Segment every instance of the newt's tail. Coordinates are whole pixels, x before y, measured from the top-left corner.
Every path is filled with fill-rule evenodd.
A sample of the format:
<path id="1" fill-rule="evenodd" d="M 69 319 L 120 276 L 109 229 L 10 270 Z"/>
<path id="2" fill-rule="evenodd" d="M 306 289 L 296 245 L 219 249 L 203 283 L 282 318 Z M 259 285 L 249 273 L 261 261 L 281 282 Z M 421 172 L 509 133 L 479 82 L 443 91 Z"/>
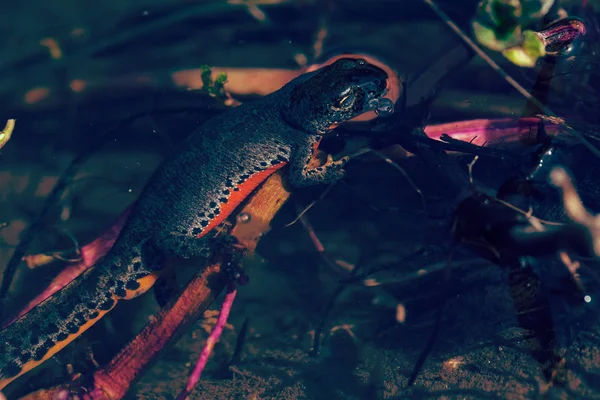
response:
<path id="1" fill-rule="evenodd" d="M 116 295 L 111 289 L 111 274 L 102 261 L 75 279 L 58 292 L 35 307 L 30 311 L 7 327 L 0 331 L 0 391 L 18 377 L 41 364 L 65 347 L 93 325 L 114 308 L 118 300 L 134 298 L 152 286 L 157 277 L 154 273 L 139 278 L 140 287 L 136 290 Z"/>
<path id="2" fill-rule="evenodd" d="M 92 267 L 53 296 L 44 301 L 0 332 L 0 390 L 19 376 L 36 367 L 62 349 L 95 323 L 114 307 L 117 302 L 99 289 L 94 290 L 93 280 L 97 282 L 98 275 L 97 267 Z"/>

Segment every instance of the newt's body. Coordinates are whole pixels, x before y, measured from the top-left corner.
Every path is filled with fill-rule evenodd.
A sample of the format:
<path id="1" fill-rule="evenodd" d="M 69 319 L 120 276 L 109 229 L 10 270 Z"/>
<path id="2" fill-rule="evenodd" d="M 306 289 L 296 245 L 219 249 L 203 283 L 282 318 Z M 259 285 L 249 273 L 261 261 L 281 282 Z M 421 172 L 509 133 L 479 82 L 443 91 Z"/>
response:
<path id="1" fill-rule="evenodd" d="M 134 298 L 152 286 L 162 268 L 164 255 L 187 258 L 202 255 L 213 231 L 265 178 L 289 163 L 289 183 L 295 186 L 331 182 L 342 177 L 344 160 L 331 161 L 319 168 L 308 169 L 307 165 L 323 134 L 338 124 L 377 107 L 377 103 L 386 93 L 386 72 L 361 60 L 343 59 L 318 71 L 301 76 L 274 93 L 253 103 L 240 106 L 210 120 L 193 133 L 171 157 L 157 170 L 144 189 L 114 246 L 101 262 L 0 332 L 0 389 L 22 374 L 38 365 L 63 348 L 112 309 L 118 300 Z"/>

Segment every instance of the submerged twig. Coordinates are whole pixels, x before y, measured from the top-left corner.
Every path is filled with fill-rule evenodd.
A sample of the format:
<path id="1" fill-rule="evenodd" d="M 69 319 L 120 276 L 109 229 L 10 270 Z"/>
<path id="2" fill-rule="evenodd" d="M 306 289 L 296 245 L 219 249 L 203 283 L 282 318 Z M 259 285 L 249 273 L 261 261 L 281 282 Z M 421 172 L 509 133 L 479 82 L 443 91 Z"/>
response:
<path id="1" fill-rule="evenodd" d="M 229 368 L 235 365 L 240 361 L 244 345 L 246 341 L 247 331 L 248 333 L 249 321 L 246 317 L 238 333 L 234 350 L 230 360 L 226 367 Z"/>
<path id="2" fill-rule="evenodd" d="M 415 192 L 419 195 L 423 211 L 426 212 L 426 202 L 425 197 L 422 191 L 410 177 L 408 173 L 398 164 L 378 151 L 374 150 L 371 150 L 371 154 L 372 153 L 383 160 L 394 168 L 401 173 Z"/>
<path id="3" fill-rule="evenodd" d="M 343 284 L 339 284 L 336 288 L 334 292 L 326 305 L 325 309 L 318 325 L 315 331 L 313 341 L 313 345 L 309 353 L 312 356 L 318 356 L 320 351 L 320 347 L 322 332 L 323 332 L 326 320 L 334 306 L 336 301 L 346 288 L 347 286 Z"/>
<path id="4" fill-rule="evenodd" d="M 36 254 L 28 255 L 22 258 L 28 267 L 32 269 L 45 265 L 56 260 L 71 263 L 73 263 L 81 261 L 81 247 L 76 237 L 69 231 L 61 229 L 65 234 L 73 243 L 73 248 L 66 250 L 57 250 Z M 66 258 L 64 254 L 75 251 L 75 258 Z"/>
<path id="5" fill-rule="evenodd" d="M 444 277 L 442 287 L 442 292 L 440 298 L 441 300 L 436 312 L 436 316 L 434 324 L 434 328 L 427 342 L 425 347 L 420 354 L 413 368 L 413 370 L 407 382 L 406 387 L 409 388 L 414 384 L 435 344 L 442 326 L 443 312 L 446 306 L 446 301 L 448 297 L 449 290 L 449 286 L 448 282 L 451 275 L 452 249 L 450 249 L 447 261 L 446 262 Z"/>
<path id="6" fill-rule="evenodd" d="M 289 223 L 285 225 L 285 227 L 289 227 L 293 225 L 299 221 L 304 215 L 307 212 L 319 201 L 325 198 L 334 185 L 330 183 L 327 187 L 321 194 L 318 198 L 312 201 L 309 205 L 305 207 L 300 211 L 295 219 Z"/>
<path id="7" fill-rule="evenodd" d="M 344 269 L 344 272 L 349 272 L 343 268 L 340 264 L 331 259 L 327 254 L 324 246 L 318 237 L 314 229 L 306 216 L 302 215 L 299 219 L 308 234 L 311 241 L 324 262 L 333 270 L 340 270 Z"/>

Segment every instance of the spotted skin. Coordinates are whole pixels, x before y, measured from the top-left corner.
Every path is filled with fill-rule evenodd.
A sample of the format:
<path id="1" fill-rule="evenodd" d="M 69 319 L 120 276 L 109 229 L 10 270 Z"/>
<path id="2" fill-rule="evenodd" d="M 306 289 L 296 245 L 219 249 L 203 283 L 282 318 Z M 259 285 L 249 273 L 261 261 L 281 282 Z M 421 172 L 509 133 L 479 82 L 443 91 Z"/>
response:
<path id="1" fill-rule="evenodd" d="M 0 389 L 25 372 L 37 366 L 63 348 L 111 310 L 119 300 L 134 298 L 150 288 L 163 268 L 165 256 L 187 258 L 205 255 L 214 231 L 255 188 L 275 171 L 287 165 L 290 185 L 297 187 L 335 181 L 342 177 L 345 159 L 329 162 L 320 168 L 309 169 L 308 164 L 323 135 L 340 123 L 374 109 L 376 100 L 385 96 L 387 76 L 384 71 L 361 60 L 341 59 L 327 67 L 299 77 L 278 91 L 255 102 L 232 109 L 209 120 L 186 139 L 155 173 L 142 192 L 114 246 L 100 262 L 61 290 L 0 332 Z"/>

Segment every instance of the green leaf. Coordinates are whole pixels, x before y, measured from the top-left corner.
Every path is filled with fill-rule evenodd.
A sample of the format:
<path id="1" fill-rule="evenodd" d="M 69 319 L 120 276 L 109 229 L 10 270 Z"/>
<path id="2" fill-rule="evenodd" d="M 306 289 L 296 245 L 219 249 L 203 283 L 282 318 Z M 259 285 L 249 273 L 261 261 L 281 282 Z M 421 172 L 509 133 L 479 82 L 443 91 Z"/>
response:
<path id="1" fill-rule="evenodd" d="M 512 47 L 502 52 L 505 57 L 510 60 L 513 64 L 524 67 L 534 67 L 538 59 L 546 54 L 544 43 L 542 41 L 535 32 L 528 30 L 523 33 L 523 41 L 521 45 Z"/>
<path id="2" fill-rule="evenodd" d="M 482 45 L 494 51 L 502 51 L 520 42 L 520 26 L 515 26 L 509 31 L 501 31 L 502 35 L 500 37 L 497 31 L 493 28 L 484 25 L 474 20 L 472 24 L 475 39 Z"/>
<path id="3" fill-rule="evenodd" d="M 226 73 L 220 73 L 215 80 L 215 86 L 218 85 L 222 86 L 226 83 L 227 79 L 227 77 Z"/>
<path id="4" fill-rule="evenodd" d="M 208 88 L 208 87 L 212 86 L 211 73 L 211 68 L 207 65 L 202 65 L 201 68 L 201 79 L 203 83 L 204 88 Z"/>

